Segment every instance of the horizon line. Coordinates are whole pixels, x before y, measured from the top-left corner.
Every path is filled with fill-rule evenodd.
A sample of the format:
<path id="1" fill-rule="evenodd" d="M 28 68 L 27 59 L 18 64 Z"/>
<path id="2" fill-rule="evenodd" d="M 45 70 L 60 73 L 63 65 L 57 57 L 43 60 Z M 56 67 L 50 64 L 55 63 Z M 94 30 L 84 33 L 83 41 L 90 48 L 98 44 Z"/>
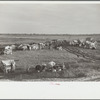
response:
<path id="1" fill-rule="evenodd" d="M 55 34 L 57 33 L 54 34 L 50 33 L 52 34 L 47 34 L 43 33 L 45 34 L 37 33 L 0 33 L 0 35 L 96 35 L 100 35 L 100 33 L 80 33 L 82 34 L 78 33 L 74 33 L 76 34 L 72 33 L 71 34 L 69 33 L 70 34 L 66 33 L 68 34 L 63 33 L 65 34 L 59 34 L 61 33 Z"/>

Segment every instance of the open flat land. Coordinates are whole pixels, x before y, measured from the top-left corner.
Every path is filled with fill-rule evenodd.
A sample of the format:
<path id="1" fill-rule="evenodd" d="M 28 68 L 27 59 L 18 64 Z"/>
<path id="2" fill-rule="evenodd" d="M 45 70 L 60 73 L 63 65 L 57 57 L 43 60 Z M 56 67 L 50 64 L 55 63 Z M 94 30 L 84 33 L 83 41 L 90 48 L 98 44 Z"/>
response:
<path id="1" fill-rule="evenodd" d="M 0 62 L 1 60 L 10 59 L 14 59 L 19 61 L 16 61 L 16 68 L 15 73 L 11 73 L 5 74 L 1 71 L 0 72 L 0 78 L 3 82 L 3 80 L 18 81 L 99 81 L 100 79 L 100 35 L 30 35 L 21 34 L 19 35 L 17 34 L 11 35 L 1 34 L 0 37 L 0 43 L 1 47 L 3 45 L 15 44 L 28 43 L 34 42 L 38 43 L 40 42 L 44 42 L 47 40 L 58 39 L 67 40 L 80 39 L 88 37 L 91 37 L 98 41 L 98 46 L 96 50 L 85 49 L 76 47 L 70 49 L 77 50 L 75 49 L 81 50 L 89 55 L 93 58 L 92 60 L 87 58 L 88 59 L 86 59 L 82 57 L 78 57 L 74 54 L 65 50 L 60 51 L 58 50 L 50 50 L 42 49 L 44 50 L 39 50 L 33 51 L 35 50 L 27 51 L 14 51 L 12 55 L 0 55 Z M 57 63 L 61 63 L 65 62 L 66 66 L 66 70 L 65 70 L 62 72 L 52 73 L 54 72 L 46 72 L 36 73 L 38 72 L 27 73 L 26 70 L 28 67 L 32 67 L 33 68 L 38 64 L 47 63 L 51 61 L 55 61 Z"/>

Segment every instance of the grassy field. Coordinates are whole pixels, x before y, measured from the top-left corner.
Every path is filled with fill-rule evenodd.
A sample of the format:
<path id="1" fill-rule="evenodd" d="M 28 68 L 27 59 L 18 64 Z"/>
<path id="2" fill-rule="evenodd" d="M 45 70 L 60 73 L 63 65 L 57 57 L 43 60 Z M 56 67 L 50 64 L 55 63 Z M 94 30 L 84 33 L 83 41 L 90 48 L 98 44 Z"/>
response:
<path id="1" fill-rule="evenodd" d="M 68 40 L 79 39 L 83 39 L 87 37 L 93 37 L 95 40 L 100 41 L 100 35 L 44 35 L 40 34 L 42 35 L 38 34 L 34 35 L 35 34 L 31 35 L 33 34 L 26 35 L 28 34 L 24 35 L 26 34 L 19 34 L 21 35 L 17 34 L 12 34 L 6 35 L 8 34 L 3 35 L 5 34 L 0 34 L 0 44 L 8 44 L 19 43 L 23 43 L 38 42 L 42 42 L 48 40 L 57 39 Z"/>
<path id="2" fill-rule="evenodd" d="M 16 61 L 16 65 L 17 65 L 15 73 L 4 74 L 1 70 L 0 74 L 0 78 L 1 80 L 5 79 L 17 81 L 24 81 L 28 80 L 37 81 L 47 81 L 51 80 L 53 81 L 57 80 L 66 81 L 96 81 L 100 80 L 100 62 L 99 60 L 95 61 L 93 61 L 80 57 L 78 57 L 74 54 L 70 53 L 65 50 L 60 51 L 56 50 L 39 50 L 35 51 L 14 51 L 12 55 L 0 55 L 0 62 L 1 60 L 10 59 L 14 59 L 19 61 Z M 71 35 L 21 35 L 23 34 L 19 35 L 15 34 L 17 35 L 0 35 L 0 45 L 14 44 L 17 43 L 24 43 L 39 42 L 43 42 L 47 40 L 56 39 L 63 39 L 68 40 L 84 38 L 88 37 L 92 37 L 96 40 L 98 41 L 98 46 L 97 50 L 93 50 L 78 48 L 91 55 L 95 55 L 96 57 L 100 57 L 100 47 L 99 43 L 100 39 L 100 35 L 79 35 L 75 36 Z M 51 61 L 55 61 L 57 63 L 61 63 L 65 62 L 66 68 L 64 71 L 55 73 L 51 72 L 44 72 L 38 73 L 34 71 L 34 67 L 38 64 L 47 63 Z M 28 74 L 26 70 L 28 67 L 32 67 L 33 68 L 33 72 L 29 73 Z"/>

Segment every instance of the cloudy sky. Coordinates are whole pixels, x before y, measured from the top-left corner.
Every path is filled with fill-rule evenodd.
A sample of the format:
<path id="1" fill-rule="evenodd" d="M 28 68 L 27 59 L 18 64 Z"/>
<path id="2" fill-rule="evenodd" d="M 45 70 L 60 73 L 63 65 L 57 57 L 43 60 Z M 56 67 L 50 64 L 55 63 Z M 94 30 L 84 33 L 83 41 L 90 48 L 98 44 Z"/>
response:
<path id="1" fill-rule="evenodd" d="M 48 4 L 50 3 L 44 4 L 21 4 L 23 3 L 15 4 L 1 4 L 0 2 L 0 33 L 31 33 L 50 34 L 64 34 L 68 33 L 69 34 L 79 34 L 83 33 L 87 34 L 92 33 L 100 33 L 100 4 Z"/>

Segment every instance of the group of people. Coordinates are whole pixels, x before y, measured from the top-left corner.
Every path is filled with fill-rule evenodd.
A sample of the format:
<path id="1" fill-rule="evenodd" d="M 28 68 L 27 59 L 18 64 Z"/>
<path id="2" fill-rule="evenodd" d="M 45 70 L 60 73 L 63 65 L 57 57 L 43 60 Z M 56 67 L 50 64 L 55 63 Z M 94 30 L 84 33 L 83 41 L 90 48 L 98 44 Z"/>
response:
<path id="1" fill-rule="evenodd" d="M 50 62 L 46 64 L 47 63 L 44 63 L 40 65 L 36 65 L 35 67 L 35 71 L 38 72 L 46 72 L 44 71 L 51 72 L 59 72 L 65 69 L 65 64 L 64 63 L 62 64 L 58 64 L 53 61 Z M 28 68 L 27 71 L 27 72 L 31 72 L 30 71 L 31 68 Z"/>

